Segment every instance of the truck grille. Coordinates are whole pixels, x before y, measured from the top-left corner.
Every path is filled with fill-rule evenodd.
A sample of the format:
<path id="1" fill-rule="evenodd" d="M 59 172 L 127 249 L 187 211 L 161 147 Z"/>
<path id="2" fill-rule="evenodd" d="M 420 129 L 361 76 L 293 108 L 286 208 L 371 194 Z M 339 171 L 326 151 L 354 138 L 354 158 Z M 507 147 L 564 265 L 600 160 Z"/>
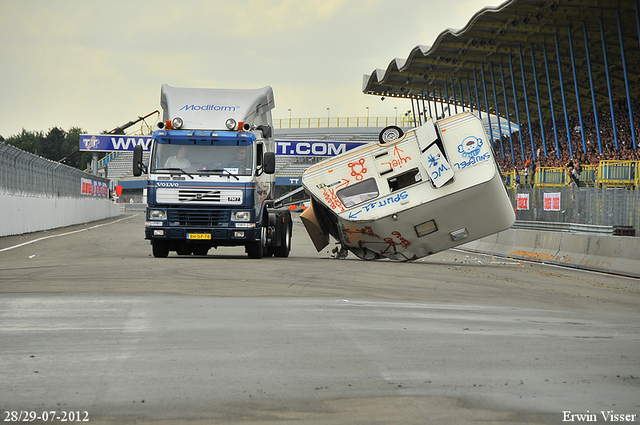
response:
<path id="1" fill-rule="evenodd" d="M 209 209 L 205 210 L 199 209 L 177 208 L 179 209 L 168 209 L 168 220 L 170 225 L 191 226 L 223 227 L 227 227 L 230 219 L 230 210 L 226 209 Z"/>
<path id="2" fill-rule="evenodd" d="M 178 201 L 181 202 L 189 202 L 187 201 L 198 202 L 219 203 L 221 199 L 221 195 L 219 190 L 213 190 L 215 191 L 206 190 L 180 189 L 178 193 Z"/>
<path id="3" fill-rule="evenodd" d="M 237 189 L 213 189 L 206 187 L 193 187 L 167 188 L 161 187 L 156 190 L 156 202 L 163 204 L 176 204 L 193 205 L 197 204 L 202 205 L 208 204 L 241 205 L 243 201 L 243 190 Z"/>

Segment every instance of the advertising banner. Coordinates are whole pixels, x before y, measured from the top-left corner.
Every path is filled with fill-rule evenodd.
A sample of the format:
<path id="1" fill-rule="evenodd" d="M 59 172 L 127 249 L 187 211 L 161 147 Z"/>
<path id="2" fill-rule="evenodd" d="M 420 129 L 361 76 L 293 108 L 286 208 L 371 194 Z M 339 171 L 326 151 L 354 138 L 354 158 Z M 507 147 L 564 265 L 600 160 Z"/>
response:
<path id="1" fill-rule="evenodd" d="M 527 193 L 518 193 L 517 196 L 517 210 L 529 210 L 529 194 Z"/>
<path id="2" fill-rule="evenodd" d="M 560 211 L 561 207 L 561 193 L 544 193 L 544 211 Z"/>
<path id="3" fill-rule="evenodd" d="M 335 156 L 366 144 L 367 143 L 361 142 L 331 141 L 315 141 L 311 140 L 307 141 L 294 140 L 276 140 L 276 155 L 289 156 Z"/>
<path id="4" fill-rule="evenodd" d="M 367 143 L 361 142 L 302 140 L 276 140 L 276 155 L 289 156 L 334 156 L 366 144 Z M 136 145 L 141 145 L 144 151 L 149 151 L 152 140 L 151 136 L 98 135 L 81 135 L 79 150 L 83 151 L 104 152 L 133 151 Z"/>
<path id="5" fill-rule="evenodd" d="M 85 178 L 81 178 L 81 194 L 88 196 L 97 196 L 108 197 L 108 186 L 106 182 L 101 182 Z"/>
<path id="6" fill-rule="evenodd" d="M 133 151 L 136 145 L 142 145 L 144 150 L 147 151 L 150 149 L 152 138 L 151 136 L 135 136 L 113 135 L 81 135 L 79 150 L 82 151 L 105 152 L 128 151 Z"/>

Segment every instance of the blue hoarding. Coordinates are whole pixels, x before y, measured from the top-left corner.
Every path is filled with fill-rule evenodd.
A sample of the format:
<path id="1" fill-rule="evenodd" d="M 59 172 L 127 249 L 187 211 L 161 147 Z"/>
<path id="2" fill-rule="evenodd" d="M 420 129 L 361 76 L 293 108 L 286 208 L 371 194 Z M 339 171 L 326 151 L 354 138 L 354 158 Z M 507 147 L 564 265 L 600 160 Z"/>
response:
<path id="1" fill-rule="evenodd" d="M 335 156 L 366 144 L 362 142 L 330 141 L 306 140 L 276 140 L 276 154 L 284 156 L 322 156 L 326 157 Z M 81 135 L 79 150 L 84 151 L 105 152 L 128 151 L 133 151 L 136 145 L 141 145 L 144 151 L 148 151 L 151 146 L 152 136 L 144 136 L 103 135 Z"/>
<path id="2" fill-rule="evenodd" d="M 82 151 L 107 152 L 124 151 L 133 151 L 135 145 L 142 145 L 144 150 L 147 151 L 150 149 L 152 138 L 151 136 L 135 136 L 113 135 L 81 135 L 79 150 Z"/>

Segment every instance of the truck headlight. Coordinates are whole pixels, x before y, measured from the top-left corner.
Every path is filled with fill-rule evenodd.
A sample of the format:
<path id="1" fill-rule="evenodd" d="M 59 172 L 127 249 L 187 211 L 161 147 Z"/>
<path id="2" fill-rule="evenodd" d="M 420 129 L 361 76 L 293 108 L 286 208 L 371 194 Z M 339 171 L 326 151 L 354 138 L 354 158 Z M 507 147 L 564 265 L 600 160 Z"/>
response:
<path id="1" fill-rule="evenodd" d="M 149 211 L 148 215 L 150 220 L 166 220 L 166 211 L 164 210 L 149 210 Z"/>
<path id="2" fill-rule="evenodd" d="M 243 221 L 245 222 L 250 220 L 250 212 L 248 211 L 234 211 L 233 216 L 233 220 L 236 221 Z"/>

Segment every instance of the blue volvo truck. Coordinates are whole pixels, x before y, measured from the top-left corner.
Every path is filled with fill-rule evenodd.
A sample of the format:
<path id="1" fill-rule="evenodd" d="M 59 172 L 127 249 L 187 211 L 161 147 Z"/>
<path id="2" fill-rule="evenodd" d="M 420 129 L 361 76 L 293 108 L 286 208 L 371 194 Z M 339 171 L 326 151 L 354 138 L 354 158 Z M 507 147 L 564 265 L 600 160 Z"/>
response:
<path id="1" fill-rule="evenodd" d="M 288 257 L 291 247 L 292 221 L 288 208 L 277 208 L 274 204 L 275 174 L 275 148 L 271 112 L 274 107 L 273 89 L 269 86 L 259 89 L 226 89 L 180 88 L 163 84 L 161 91 L 162 120 L 153 135 L 148 164 L 143 163 L 142 147 L 138 145 L 134 151 L 133 174 L 137 176 L 147 173 L 147 205 L 144 238 L 150 240 L 154 257 L 167 257 L 173 250 L 179 255 L 206 255 L 210 249 L 222 246 L 244 246 L 249 258 L 261 258 L 265 256 Z"/>

